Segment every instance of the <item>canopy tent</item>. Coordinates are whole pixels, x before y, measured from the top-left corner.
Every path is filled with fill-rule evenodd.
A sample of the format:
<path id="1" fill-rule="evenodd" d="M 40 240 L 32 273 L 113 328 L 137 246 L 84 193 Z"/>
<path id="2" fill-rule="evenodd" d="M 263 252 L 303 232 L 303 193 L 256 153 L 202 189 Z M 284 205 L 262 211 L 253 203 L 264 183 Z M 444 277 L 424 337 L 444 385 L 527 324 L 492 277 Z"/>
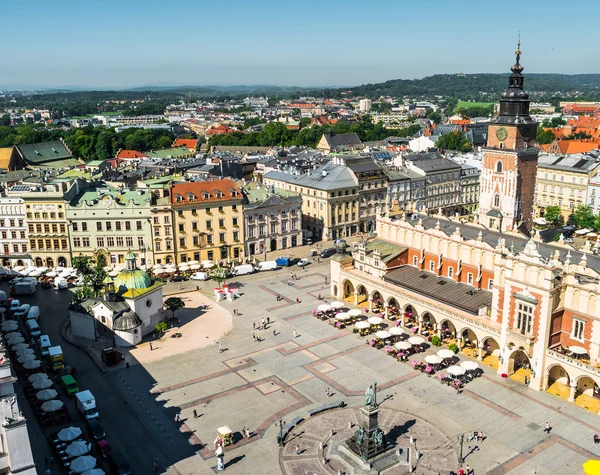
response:
<path id="1" fill-rule="evenodd" d="M 392 335 L 389 331 L 383 330 L 379 331 L 377 331 L 375 335 L 378 339 L 387 339 L 391 337 Z"/>
<path id="2" fill-rule="evenodd" d="M 105 473 L 102 469 L 98 468 L 94 468 L 81 473 L 83 474 L 80 475 L 105 475 Z"/>
<path id="3" fill-rule="evenodd" d="M 429 355 L 425 357 L 425 361 L 429 364 L 440 364 L 443 360 L 444 359 L 437 355 Z"/>
<path id="4" fill-rule="evenodd" d="M 21 356 L 20 355 L 17 359 L 19 363 L 23 364 L 27 362 L 36 360 L 37 358 L 35 354 L 27 353 L 26 353 Z"/>
<path id="5" fill-rule="evenodd" d="M 19 343 L 11 345 L 12 350 L 15 351 L 19 350 L 21 348 L 30 348 L 29 344 L 23 343 Z"/>
<path id="6" fill-rule="evenodd" d="M 18 328 L 18 322 L 13 320 L 8 320 L 2 323 L 2 330 L 6 332 L 15 332 Z"/>
<path id="7" fill-rule="evenodd" d="M 468 360 L 460 363 L 460 366 L 466 370 L 468 371 L 472 371 L 478 369 L 479 367 L 478 363 L 474 361 Z"/>
<path id="8" fill-rule="evenodd" d="M 395 343 L 395 347 L 400 350 L 409 350 L 411 347 L 410 343 L 409 343 L 406 341 L 402 341 Z"/>
<path id="9" fill-rule="evenodd" d="M 383 322 L 383 318 L 379 317 L 370 317 L 369 319 L 368 317 L 368 322 L 373 325 L 378 325 L 382 323 Z"/>
<path id="10" fill-rule="evenodd" d="M 448 359 L 453 357 L 454 356 L 454 352 L 452 350 L 446 349 L 442 349 L 437 352 L 437 355 L 443 358 L 444 359 Z"/>
<path id="11" fill-rule="evenodd" d="M 15 336 L 15 337 L 8 339 L 7 338 L 7 342 L 11 347 L 14 345 L 21 344 L 19 343 L 24 343 L 24 338 L 19 336 Z"/>
<path id="12" fill-rule="evenodd" d="M 20 357 L 26 355 L 35 355 L 35 351 L 32 348 L 26 347 L 22 348 L 20 348 L 15 351 L 15 352 L 17 355 L 17 357 Z"/>
<path id="13" fill-rule="evenodd" d="M 425 342 L 425 339 L 421 337 L 417 336 L 413 336 L 408 339 L 408 342 L 412 345 L 419 345 Z"/>
<path id="14" fill-rule="evenodd" d="M 81 436 L 82 432 L 82 430 L 78 427 L 72 426 L 61 430 L 58 434 L 58 439 L 65 442 L 73 440 Z"/>
<path id="15" fill-rule="evenodd" d="M 466 369 L 460 366 L 456 365 L 452 366 L 450 366 L 446 371 L 450 374 L 456 376 L 460 376 L 465 374 L 466 373 Z"/>
<path id="16" fill-rule="evenodd" d="M 16 337 L 21 337 L 23 336 L 20 331 L 14 331 L 7 333 L 5 336 L 6 339 L 9 340 Z"/>

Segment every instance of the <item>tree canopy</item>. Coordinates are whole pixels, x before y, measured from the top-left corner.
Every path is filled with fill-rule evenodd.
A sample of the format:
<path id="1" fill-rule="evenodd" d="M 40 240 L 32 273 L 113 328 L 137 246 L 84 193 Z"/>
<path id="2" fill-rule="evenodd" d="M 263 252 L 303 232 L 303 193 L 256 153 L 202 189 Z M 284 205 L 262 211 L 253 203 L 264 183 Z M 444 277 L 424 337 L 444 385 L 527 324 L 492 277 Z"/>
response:
<path id="1" fill-rule="evenodd" d="M 593 210 L 590 206 L 586 205 L 580 205 L 575 211 L 572 215 L 572 219 L 575 224 L 580 228 L 595 228 L 596 217 L 593 212 Z"/>
<path id="2" fill-rule="evenodd" d="M 558 223 L 564 219 L 561 218 L 563 218 L 560 207 L 558 206 L 548 206 L 545 210 L 544 217 L 548 222 L 553 223 Z"/>
<path id="3" fill-rule="evenodd" d="M 103 287 L 103 282 L 107 275 L 104 269 L 105 265 L 106 265 L 104 257 L 99 253 L 95 258 L 81 255 L 73 258 L 73 268 L 82 276 L 84 287 L 89 288 L 92 290 L 94 296 L 97 296 Z"/>
<path id="4" fill-rule="evenodd" d="M 440 136 L 440 138 L 436 141 L 435 145 L 439 148 L 445 150 L 450 150 L 454 151 L 467 152 L 472 150 L 472 143 L 459 131 L 455 131 Z"/>
<path id="5" fill-rule="evenodd" d="M 544 144 L 549 144 L 553 142 L 555 138 L 555 134 L 550 130 L 544 130 L 543 128 L 539 127 L 538 128 L 537 135 L 536 139 L 538 143 L 539 144 L 543 145 Z"/>

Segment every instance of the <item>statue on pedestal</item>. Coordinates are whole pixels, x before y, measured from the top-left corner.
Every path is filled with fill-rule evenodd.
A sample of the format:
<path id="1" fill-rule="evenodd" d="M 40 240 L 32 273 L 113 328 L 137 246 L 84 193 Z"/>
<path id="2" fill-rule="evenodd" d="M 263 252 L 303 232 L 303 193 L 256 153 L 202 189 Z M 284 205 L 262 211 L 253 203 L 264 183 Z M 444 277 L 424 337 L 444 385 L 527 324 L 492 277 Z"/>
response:
<path id="1" fill-rule="evenodd" d="M 377 408 L 376 395 L 376 390 L 377 384 L 375 381 L 373 384 L 368 387 L 365 393 L 366 397 L 364 406 L 369 407 Z"/>

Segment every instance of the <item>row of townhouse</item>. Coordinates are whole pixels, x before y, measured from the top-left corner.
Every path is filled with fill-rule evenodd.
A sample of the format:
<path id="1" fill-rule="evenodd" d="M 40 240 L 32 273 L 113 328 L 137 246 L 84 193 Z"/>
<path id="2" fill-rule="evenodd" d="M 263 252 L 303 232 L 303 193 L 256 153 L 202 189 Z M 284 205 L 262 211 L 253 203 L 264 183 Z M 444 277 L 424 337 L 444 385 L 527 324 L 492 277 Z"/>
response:
<path id="1" fill-rule="evenodd" d="M 0 199 L 0 258 L 3 266 L 33 265 L 51 267 L 71 265 L 73 257 L 102 255 L 107 265 L 123 265 L 128 251 L 135 250 L 141 257 L 141 264 L 150 267 L 157 264 L 203 261 L 240 260 L 246 256 L 263 252 L 288 249 L 302 243 L 301 199 L 295 194 L 278 190 L 248 190 L 241 188 L 231 179 L 191 182 L 174 182 L 170 176 L 160 180 L 150 180 L 130 189 L 121 184 L 81 180 L 35 184 L 21 184 L 13 186 Z M 268 227 L 262 224 L 267 219 Z"/>

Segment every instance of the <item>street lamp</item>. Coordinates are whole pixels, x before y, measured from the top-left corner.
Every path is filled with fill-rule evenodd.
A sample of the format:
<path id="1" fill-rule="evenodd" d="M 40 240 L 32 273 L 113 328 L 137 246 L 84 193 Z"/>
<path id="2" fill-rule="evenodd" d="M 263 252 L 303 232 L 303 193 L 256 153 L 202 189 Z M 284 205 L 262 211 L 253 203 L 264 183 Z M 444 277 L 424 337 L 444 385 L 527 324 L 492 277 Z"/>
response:
<path id="1" fill-rule="evenodd" d="M 279 433 L 278 440 L 278 444 L 280 447 L 284 447 L 283 434 L 283 428 L 285 424 L 285 422 L 280 418 L 278 422 L 279 426 Z"/>
<path id="2" fill-rule="evenodd" d="M 460 464 L 464 463 L 463 453 L 464 433 L 462 433 L 458 435 L 458 439 L 460 442 L 460 454 L 458 459 L 458 463 Z"/>

